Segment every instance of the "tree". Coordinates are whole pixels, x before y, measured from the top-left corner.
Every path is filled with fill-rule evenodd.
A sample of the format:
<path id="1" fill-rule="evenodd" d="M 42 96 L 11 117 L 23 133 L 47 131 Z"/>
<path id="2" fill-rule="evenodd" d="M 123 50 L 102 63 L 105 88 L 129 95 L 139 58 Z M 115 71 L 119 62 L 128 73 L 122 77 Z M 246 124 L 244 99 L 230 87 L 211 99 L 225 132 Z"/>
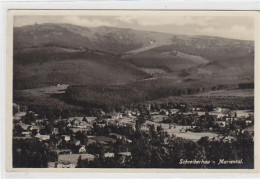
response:
<path id="1" fill-rule="evenodd" d="M 16 124 L 14 127 L 13 131 L 13 135 L 16 136 L 20 136 L 21 135 L 23 130 L 19 124 Z"/>
<path id="2" fill-rule="evenodd" d="M 161 125 L 160 125 L 158 126 L 157 127 L 157 132 L 159 133 L 163 131 L 163 129 Z"/>
<path id="3" fill-rule="evenodd" d="M 32 134 L 33 136 L 37 135 L 38 131 L 37 133 L 37 129 L 33 129 L 32 132 Z"/>
<path id="4" fill-rule="evenodd" d="M 75 138 L 81 142 L 82 144 L 85 143 L 85 145 L 88 141 L 88 139 L 86 133 L 81 131 L 78 131 L 76 134 Z"/>
<path id="5" fill-rule="evenodd" d="M 83 121 L 88 122 L 86 117 L 84 116 L 82 120 Z"/>
<path id="6" fill-rule="evenodd" d="M 51 161 L 57 161 L 58 157 L 46 144 L 36 139 L 26 139 L 24 140 L 17 139 L 13 140 L 13 167 L 17 168 L 45 168 L 47 167 L 47 163 Z"/>
<path id="7" fill-rule="evenodd" d="M 83 166 L 84 168 L 83 163 L 81 155 L 80 155 L 77 162 L 76 168 L 83 168 Z"/>
<path id="8" fill-rule="evenodd" d="M 35 121 L 34 113 L 29 111 L 28 111 L 24 117 L 23 120 L 25 124 L 30 124 Z"/>

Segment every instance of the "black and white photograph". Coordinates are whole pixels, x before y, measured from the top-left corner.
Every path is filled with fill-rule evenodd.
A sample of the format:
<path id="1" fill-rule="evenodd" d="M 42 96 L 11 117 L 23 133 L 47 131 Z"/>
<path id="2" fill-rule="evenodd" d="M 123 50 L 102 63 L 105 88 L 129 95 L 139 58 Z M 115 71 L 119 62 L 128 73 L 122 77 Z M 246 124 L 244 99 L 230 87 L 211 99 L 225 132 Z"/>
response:
<path id="1" fill-rule="evenodd" d="M 233 12 L 142 11 L 120 10 L 76 10 L 63 13 L 59 10 L 28 13 L 21 13 L 17 10 L 12 17 L 12 108 L 12 114 L 10 130 L 10 162 L 12 168 L 73 168 L 138 169 L 255 169 L 255 138 L 254 134 L 255 124 L 254 110 L 255 50 L 255 17 L 253 13 Z"/>

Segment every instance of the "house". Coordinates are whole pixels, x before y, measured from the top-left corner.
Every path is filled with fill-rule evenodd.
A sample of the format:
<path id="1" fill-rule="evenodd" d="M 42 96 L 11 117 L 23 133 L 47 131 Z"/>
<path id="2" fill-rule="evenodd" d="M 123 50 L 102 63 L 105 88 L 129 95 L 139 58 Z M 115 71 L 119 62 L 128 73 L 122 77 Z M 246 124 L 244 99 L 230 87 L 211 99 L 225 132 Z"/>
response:
<path id="1" fill-rule="evenodd" d="M 59 131 L 58 128 L 53 128 L 52 133 L 53 134 L 57 135 L 58 133 L 59 135 Z"/>
<path id="2" fill-rule="evenodd" d="M 28 131 L 26 130 L 31 129 L 28 127 L 31 127 L 31 125 L 22 123 L 19 124 L 23 130 Z"/>
<path id="3" fill-rule="evenodd" d="M 206 114 L 206 112 L 202 111 L 197 111 L 196 114 L 197 112 L 198 116 L 202 116 Z"/>
<path id="4" fill-rule="evenodd" d="M 252 124 L 252 122 L 253 121 L 249 120 L 244 121 L 246 122 L 246 125 Z"/>
<path id="5" fill-rule="evenodd" d="M 106 124 L 100 123 L 102 124 L 99 123 L 96 125 L 102 128 L 106 126 Z"/>
<path id="6" fill-rule="evenodd" d="M 112 115 L 112 119 L 117 120 L 122 118 L 122 116 L 123 118 L 122 113 L 116 113 Z"/>
<path id="7" fill-rule="evenodd" d="M 44 119 L 37 119 L 36 118 L 35 123 L 39 123 L 37 124 L 48 121 L 48 119 L 46 118 L 42 118 Z"/>
<path id="8" fill-rule="evenodd" d="M 68 121 L 75 121 L 73 122 L 78 121 L 78 122 L 82 121 L 83 117 L 74 116 L 76 117 L 72 117 L 68 118 Z"/>
<path id="9" fill-rule="evenodd" d="M 132 116 L 137 116 L 137 112 L 136 111 L 132 111 Z"/>
<path id="10" fill-rule="evenodd" d="M 76 168 L 76 164 L 72 163 L 68 161 L 66 162 L 60 162 L 57 164 L 57 168 Z"/>
<path id="11" fill-rule="evenodd" d="M 175 114 L 179 112 L 181 110 L 177 109 L 173 108 L 175 109 L 170 109 L 170 113 L 173 114 Z"/>
<path id="12" fill-rule="evenodd" d="M 26 112 L 19 112 L 19 111 L 14 115 L 13 119 L 16 120 L 22 120 L 20 119 L 26 115 Z"/>
<path id="13" fill-rule="evenodd" d="M 130 110 L 126 111 L 125 110 L 125 115 L 128 117 L 132 117 L 132 111 Z"/>
<path id="14" fill-rule="evenodd" d="M 22 132 L 22 136 L 26 138 L 31 138 L 32 133 L 30 132 L 32 131 L 25 131 L 27 132 Z"/>
<path id="15" fill-rule="evenodd" d="M 226 121 L 216 121 L 216 125 L 217 123 L 219 127 L 224 128 L 226 125 Z"/>
<path id="16" fill-rule="evenodd" d="M 121 152 L 119 153 L 120 157 L 120 163 L 125 163 L 127 160 L 127 158 L 130 159 L 132 158 L 131 152 Z"/>
<path id="17" fill-rule="evenodd" d="M 254 126 L 252 126 L 245 128 L 245 130 L 243 132 L 245 131 L 249 133 L 249 134 L 253 136 L 254 134 Z"/>
<path id="18" fill-rule="evenodd" d="M 31 131 L 24 131 L 26 132 L 22 132 L 22 135 L 26 136 L 27 135 L 31 135 L 32 134 Z"/>
<path id="19" fill-rule="evenodd" d="M 13 139 L 24 139 L 22 140 L 27 139 L 33 138 L 30 136 L 22 136 L 24 137 L 18 136 L 20 137 L 14 136 Z"/>
<path id="20" fill-rule="evenodd" d="M 114 157 L 114 153 L 112 153 L 106 152 L 108 153 L 104 153 L 104 157 L 107 158 L 113 158 Z"/>
<path id="21" fill-rule="evenodd" d="M 225 142 L 226 144 L 226 142 L 230 143 L 235 140 L 237 140 L 233 137 L 231 136 L 227 136 L 223 138 L 223 142 Z"/>
<path id="22" fill-rule="evenodd" d="M 149 112 L 151 109 L 151 104 L 147 104 L 146 108 Z"/>
<path id="23" fill-rule="evenodd" d="M 210 115 L 214 116 L 218 118 L 225 117 L 226 115 L 224 113 L 215 111 L 211 111 L 210 113 L 209 111 L 209 115 Z"/>
<path id="24" fill-rule="evenodd" d="M 73 125 L 69 122 L 67 125 L 67 127 L 71 128 L 72 126 Z"/>
<path id="25" fill-rule="evenodd" d="M 205 109 L 201 107 L 196 107 L 196 109 L 194 110 L 199 111 L 203 111 Z"/>
<path id="26" fill-rule="evenodd" d="M 82 143 L 78 140 L 74 140 L 73 143 L 75 146 L 78 146 Z"/>
<path id="27" fill-rule="evenodd" d="M 100 112 L 102 117 L 103 116 L 107 114 L 102 110 Z"/>
<path id="28" fill-rule="evenodd" d="M 183 112 L 182 114 L 186 116 L 190 116 L 194 114 L 191 112 Z"/>
<path id="29" fill-rule="evenodd" d="M 231 119 L 233 120 L 231 121 L 238 121 L 239 118 L 235 117 Z"/>
<path id="30" fill-rule="evenodd" d="M 66 141 L 70 141 L 70 136 L 68 135 L 62 135 L 63 139 Z"/>
<path id="31" fill-rule="evenodd" d="M 141 114 L 138 110 L 136 113 L 136 116 L 140 116 Z"/>
<path id="32" fill-rule="evenodd" d="M 79 149 L 79 153 L 82 154 L 82 153 L 86 153 L 86 150 L 85 145 L 82 145 Z"/>
<path id="33" fill-rule="evenodd" d="M 132 140 L 125 138 L 125 141 L 129 142 L 127 143 L 132 143 Z"/>
<path id="34" fill-rule="evenodd" d="M 29 111 L 28 113 L 33 115 L 34 117 L 38 117 L 40 116 L 36 113 L 32 111 Z"/>
<path id="35" fill-rule="evenodd" d="M 68 127 L 71 127 L 83 129 L 90 128 L 92 125 L 85 121 L 74 121 L 74 123 L 72 126 L 69 122 L 68 126 L 69 125 Z"/>
<path id="36" fill-rule="evenodd" d="M 213 110 L 219 113 L 223 111 L 222 108 L 218 107 L 214 108 Z"/>
<path id="37" fill-rule="evenodd" d="M 132 152 L 121 152 L 118 154 L 125 156 L 132 156 L 131 153 Z"/>
<path id="38" fill-rule="evenodd" d="M 122 139 L 122 135 L 121 135 L 114 133 L 110 133 L 109 135 L 114 138 L 118 139 Z"/>
<path id="39" fill-rule="evenodd" d="M 29 130 L 32 130 L 30 131 L 35 130 L 38 132 L 46 127 L 43 126 L 41 125 L 34 125 L 30 127 Z"/>
<path id="40" fill-rule="evenodd" d="M 109 133 L 110 137 L 118 139 L 122 139 L 128 142 L 128 143 L 132 143 L 132 140 L 126 138 L 125 136 L 114 133 L 110 133 L 110 135 Z"/>
<path id="41" fill-rule="evenodd" d="M 13 116 L 13 120 L 16 121 L 22 120 L 21 119 L 21 117 L 17 116 Z"/>
<path id="42" fill-rule="evenodd" d="M 234 120 L 231 120 L 234 118 L 228 118 L 227 116 L 226 121 L 226 122 L 230 122 Z"/>
<path id="43" fill-rule="evenodd" d="M 209 141 L 221 141 L 223 137 L 223 136 L 218 135 L 218 136 L 213 137 L 209 137 Z"/>
<path id="44" fill-rule="evenodd" d="M 150 115 L 159 115 L 161 113 L 157 111 L 152 111 L 154 112 L 150 112 Z"/>
<path id="45" fill-rule="evenodd" d="M 230 111 L 226 114 L 230 117 L 237 117 L 236 114 L 237 116 L 236 112 L 232 111 Z"/>
<path id="46" fill-rule="evenodd" d="M 50 135 L 42 135 L 39 133 L 37 133 L 37 135 L 35 137 L 42 141 L 49 140 L 50 139 Z"/>
<path id="47" fill-rule="evenodd" d="M 169 111 L 165 109 L 161 109 L 160 112 L 160 114 L 167 115 L 169 115 Z"/>
<path id="48" fill-rule="evenodd" d="M 140 130 L 149 131 L 149 127 L 147 125 L 143 124 L 142 123 Z"/>

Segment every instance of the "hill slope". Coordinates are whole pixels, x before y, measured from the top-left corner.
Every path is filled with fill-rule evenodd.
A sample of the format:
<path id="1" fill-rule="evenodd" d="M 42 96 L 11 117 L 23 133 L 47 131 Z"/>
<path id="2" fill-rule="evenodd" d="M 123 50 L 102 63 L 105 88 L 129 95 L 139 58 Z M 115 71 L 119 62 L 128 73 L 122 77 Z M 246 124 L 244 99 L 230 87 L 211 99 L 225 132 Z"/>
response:
<path id="1" fill-rule="evenodd" d="M 236 62 L 236 59 L 241 62 L 241 57 L 247 57 L 249 58 L 244 58 L 245 62 L 240 65 L 245 65 L 248 60 L 250 65 L 251 65 L 255 58 L 251 55 L 254 51 L 254 44 L 250 41 L 246 41 L 229 39 L 213 37 L 199 36 L 174 36 L 170 44 L 165 45 L 157 46 L 153 48 L 141 48 L 126 54 L 121 58 L 126 61 L 140 67 L 165 69 L 166 68 L 171 71 L 178 71 L 192 67 L 209 63 L 217 61 L 223 61 L 221 62 L 224 66 L 229 67 L 230 63 L 228 61 L 232 58 L 232 62 Z M 225 60 L 227 64 L 225 65 Z"/>
<path id="2" fill-rule="evenodd" d="M 16 51 L 14 55 L 14 89 L 21 89 L 34 88 L 60 84 L 67 84 L 71 85 L 84 84 L 82 85 L 91 84 L 120 84 L 145 78 L 149 75 L 131 64 L 119 61 L 115 56 L 91 51 L 67 49 L 56 47 L 41 47 L 39 48 L 35 48 Z"/>
<path id="3" fill-rule="evenodd" d="M 76 84 L 119 84 L 144 79 L 150 76 L 159 73 L 161 78 L 166 78 L 169 80 L 181 80 L 201 78 L 203 76 L 209 80 L 213 79 L 219 82 L 223 76 L 227 78 L 231 77 L 242 78 L 253 78 L 254 46 L 254 42 L 215 37 L 175 35 L 165 33 L 141 31 L 128 29 L 109 27 L 104 26 L 91 28 L 66 24 L 40 24 L 14 28 L 14 87 L 18 89 L 31 88 L 52 85 L 57 83 Z"/>

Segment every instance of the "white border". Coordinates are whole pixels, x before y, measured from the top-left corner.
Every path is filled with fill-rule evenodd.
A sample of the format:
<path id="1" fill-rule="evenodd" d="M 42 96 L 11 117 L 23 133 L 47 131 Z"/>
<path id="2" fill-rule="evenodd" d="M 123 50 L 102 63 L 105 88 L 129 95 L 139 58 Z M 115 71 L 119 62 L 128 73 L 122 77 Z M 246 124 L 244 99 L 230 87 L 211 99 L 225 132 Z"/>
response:
<path id="1" fill-rule="evenodd" d="M 26 2 L 19 0 L 13 0 L 8 2 L 4 2 L 2 0 L 0 6 L 1 19 L 0 20 L 0 50 L 1 48 L 0 57 L 1 55 L 0 64 L 0 79 L 3 85 L 0 85 L 0 109 L 1 131 L 1 164 L 0 162 L 1 170 L 1 178 L 45 178 L 47 177 L 60 178 L 82 177 L 97 178 L 170 178 L 174 177 L 181 178 L 194 178 L 195 176 L 201 178 L 217 178 L 221 177 L 226 178 L 227 176 L 230 178 L 259 178 L 259 174 L 209 174 L 169 174 L 157 173 L 148 174 L 134 173 L 122 176 L 124 174 L 92 173 L 85 174 L 85 173 L 78 174 L 66 173 L 22 173 L 7 173 L 5 165 L 6 164 L 5 157 L 5 130 L 6 122 L 5 124 L 6 117 L 5 110 L 6 98 L 5 100 L 6 88 L 6 50 L 6 17 L 8 9 L 149 9 L 172 10 L 256 10 L 260 11 L 260 1 L 256 0 L 252 1 L 248 0 L 216 1 L 217 0 L 197 1 L 169 1 L 165 2 L 151 1 L 146 0 L 142 1 L 123 1 L 102 1 L 98 2 L 90 1 L 86 2 L 78 1 L 74 2 L 68 1 L 56 1 L 46 0 L 49 2 L 43 2 L 40 0 L 30 0 Z"/>
<path id="2" fill-rule="evenodd" d="M 144 9 L 179 10 L 260 10 L 260 0 L 198 0 L 194 1 L 190 0 L 167 0 L 163 1 L 153 0 L 108 0 L 88 0 L 86 1 L 80 0 L 23 0 L 1 0 L 4 10 L 9 9 Z"/>

